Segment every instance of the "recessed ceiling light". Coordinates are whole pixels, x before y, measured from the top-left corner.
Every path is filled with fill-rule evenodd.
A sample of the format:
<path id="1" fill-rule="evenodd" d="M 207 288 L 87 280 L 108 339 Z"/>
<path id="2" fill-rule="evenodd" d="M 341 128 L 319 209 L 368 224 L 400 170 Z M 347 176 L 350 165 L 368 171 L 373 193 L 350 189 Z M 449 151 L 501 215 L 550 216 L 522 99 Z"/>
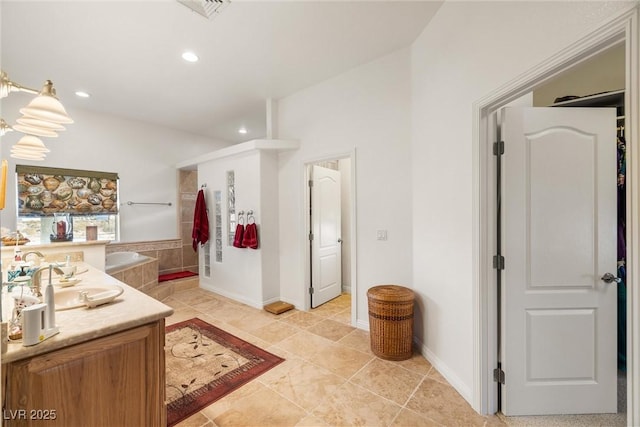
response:
<path id="1" fill-rule="evenodd" d="M 86 92 L 82 91 L 76 91 L 75 94 L 79 97 L 85 98 L 89 98 L 90 96 L 90 94 Z"/>
<path id="2" fill-rule="evenodd" d="M 248 132 L 248 130 L 244 127 L 242 127 L 238 129 L 238 133 L 243 134 L 247 134 Z"/>
<path id="3" fill-rule="evenodd" d="M 182 57 L 185 61 L 190 62 L 196 62 L 200 59 L 199 58 L 195 53 L 189 51 L 182 53 Z"/>

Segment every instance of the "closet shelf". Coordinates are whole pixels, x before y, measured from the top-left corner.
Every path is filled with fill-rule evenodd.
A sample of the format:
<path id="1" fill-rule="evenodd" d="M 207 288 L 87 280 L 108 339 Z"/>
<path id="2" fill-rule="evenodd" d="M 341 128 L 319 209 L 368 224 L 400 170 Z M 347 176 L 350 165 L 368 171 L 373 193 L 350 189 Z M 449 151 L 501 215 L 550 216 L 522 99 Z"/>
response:
<path id="1" fill-rule="evenodd" d="M 624 89 L 591 95 L 569 100 L 555 103 L 550 105 L 552 107 L 620 107 L 624 106 L 624 98 L 625 90 Z"/>

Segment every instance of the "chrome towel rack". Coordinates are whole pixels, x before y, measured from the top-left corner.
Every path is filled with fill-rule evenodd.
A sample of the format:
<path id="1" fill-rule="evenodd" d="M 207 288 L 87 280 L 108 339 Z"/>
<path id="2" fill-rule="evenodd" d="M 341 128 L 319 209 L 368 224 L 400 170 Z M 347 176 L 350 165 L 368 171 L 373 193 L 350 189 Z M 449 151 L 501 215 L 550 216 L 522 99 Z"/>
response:
<path id="1" fill-rule="evenodd" d="M 172 206 L 172 203 L 170 202 L 137 202 L 129 201 L 128 200 L 127 205 L 131 206 L 132 205 L 161 205 Z"/>

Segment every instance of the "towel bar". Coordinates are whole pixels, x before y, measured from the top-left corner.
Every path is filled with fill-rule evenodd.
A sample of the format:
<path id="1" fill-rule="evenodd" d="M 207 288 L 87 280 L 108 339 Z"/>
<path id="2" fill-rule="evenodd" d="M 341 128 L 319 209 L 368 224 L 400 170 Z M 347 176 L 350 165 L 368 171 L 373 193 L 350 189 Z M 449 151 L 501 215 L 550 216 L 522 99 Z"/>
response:
<path id="1" fill-rule="evenodd" d="M 172 203 L 170 202 L 135 202 L 129 201 L 128 200 L 127 205 L 161 205 L 172 206 Z"/>

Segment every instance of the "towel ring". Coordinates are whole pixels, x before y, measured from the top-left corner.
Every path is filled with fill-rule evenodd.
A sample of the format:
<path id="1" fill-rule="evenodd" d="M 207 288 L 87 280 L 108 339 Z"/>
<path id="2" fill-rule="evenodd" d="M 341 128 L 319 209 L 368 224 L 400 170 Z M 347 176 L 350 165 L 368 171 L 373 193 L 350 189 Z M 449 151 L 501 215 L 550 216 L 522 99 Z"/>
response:
<path id="1" fill-rule="evenodd" d="M 247 224 L 251 224 L 255 223 L 255 218 L 253 214 L 253 210 L 249 210 L 247 213 Z"/>
<path id="2" fill-rule="evenodd" d="M 244 214 L 246 213 L 243 211 L 239 211 L 238 214 L 238 224 L 243 225 L 244 225 L 245 221 Z"/>

